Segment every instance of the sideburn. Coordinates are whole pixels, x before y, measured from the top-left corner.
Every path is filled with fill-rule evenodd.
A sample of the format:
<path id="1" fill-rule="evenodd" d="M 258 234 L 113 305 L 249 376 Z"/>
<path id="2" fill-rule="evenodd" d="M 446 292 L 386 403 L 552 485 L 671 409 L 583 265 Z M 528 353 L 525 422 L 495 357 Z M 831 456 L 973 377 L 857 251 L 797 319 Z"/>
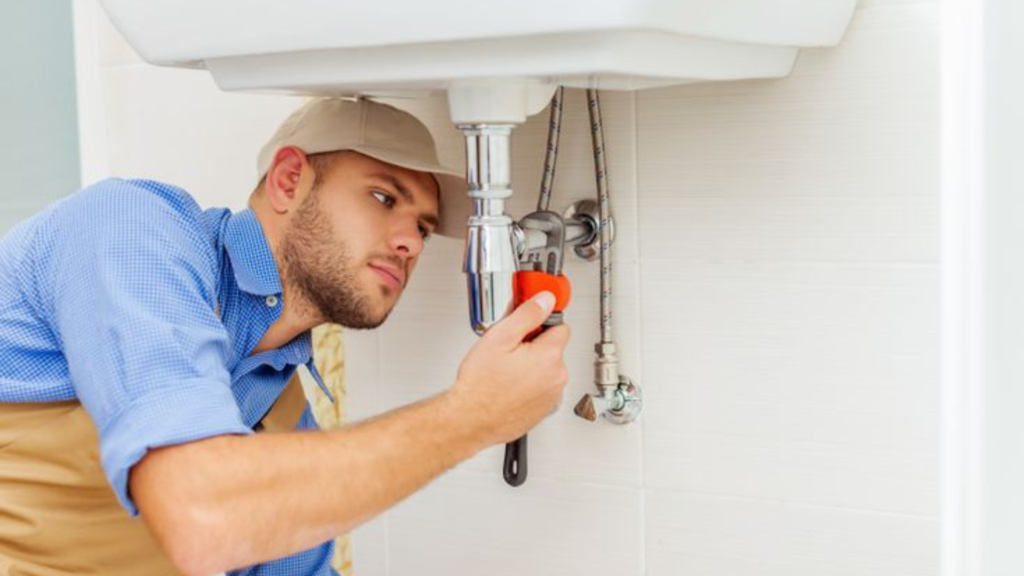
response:
<path id="1" fill-rule="evenodd" d="M 375 318 L 368 298 L 359 291 L 351 256 L 346 245 L 335 238 L 333 226 L 319 202 L 319 187 L 314 187 L 309 195 L 298 208 L 282 241 L 282 259 L 288 284 L 327 322 L 334 323 L 353 329 L 369 329 L 378 327 L 386 320 L 388 313 Z"/>

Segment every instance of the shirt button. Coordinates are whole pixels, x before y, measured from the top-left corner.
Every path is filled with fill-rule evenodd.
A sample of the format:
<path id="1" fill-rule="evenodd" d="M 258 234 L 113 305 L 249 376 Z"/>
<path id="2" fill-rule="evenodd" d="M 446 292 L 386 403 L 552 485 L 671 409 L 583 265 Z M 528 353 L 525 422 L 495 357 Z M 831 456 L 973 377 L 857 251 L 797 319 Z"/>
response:
<path id="1" fill-rule="evenodd" d="M 278 304 L 278 300 L 277 296 L 273 295 L 269 295 L 271 296 L 267 296 L 266 301 L 265 301 L 267 306 L 270 307 L 274 307 Z"/>

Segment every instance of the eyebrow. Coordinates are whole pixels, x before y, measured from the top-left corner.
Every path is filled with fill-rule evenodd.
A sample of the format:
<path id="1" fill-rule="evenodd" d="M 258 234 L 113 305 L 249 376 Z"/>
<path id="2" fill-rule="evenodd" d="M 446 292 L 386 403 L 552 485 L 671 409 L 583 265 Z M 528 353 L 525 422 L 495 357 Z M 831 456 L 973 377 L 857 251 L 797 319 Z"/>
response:
<path id="1" fill-rule="evenodd" d="M 404 200 L 410 204 L 415 205 L 416 203 L 412 194 L 400 181 L 391 174 L 381 173 L 372 174 L 370 178 L 376 178 L 384 181 L 388 183 L 401 195 Z M 440 224 L 438 217 L 433 214 L 426 214 L 422 216 L 422 220 L 428 224 L 434 229 L 438 228 Z"/>

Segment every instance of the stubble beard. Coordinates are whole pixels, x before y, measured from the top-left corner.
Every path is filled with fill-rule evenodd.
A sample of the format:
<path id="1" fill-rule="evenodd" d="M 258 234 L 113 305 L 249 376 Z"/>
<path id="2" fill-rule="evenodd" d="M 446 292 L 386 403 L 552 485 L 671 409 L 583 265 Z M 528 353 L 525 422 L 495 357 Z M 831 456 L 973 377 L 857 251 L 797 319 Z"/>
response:
<path id="1" fill-rule="evenodd" d="M 302 203 L 293 217 L 283 238 L 281 247 L 283 264 L 287 284 L 298 294 L 302 306 L 309 306 L 327 322 L 334 323 L 353 329 L 373 329 L 381 325 L 388 317 L 390 310 L 375 314 L 369 297 L 360 290 L 356 275 L 358 271 L 346 245 L 335 238 L 333 227 L 318 201 L 318 190 L 314 189 Z"/>

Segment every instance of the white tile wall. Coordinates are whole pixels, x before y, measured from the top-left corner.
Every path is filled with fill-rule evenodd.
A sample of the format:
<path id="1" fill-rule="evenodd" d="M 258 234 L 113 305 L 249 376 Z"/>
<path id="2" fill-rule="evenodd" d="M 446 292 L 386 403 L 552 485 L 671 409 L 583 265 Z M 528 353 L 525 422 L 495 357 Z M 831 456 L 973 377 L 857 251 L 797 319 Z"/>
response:
<path id="1" fill-rule="evenodd" d="M 742 498 L 650 489 L 646 494 L 647 542 L 647 574 L 696 575 L 715 574 L 773 576 L 813 575 L 848 576 L 930 576 L 935 574 L 937 538 L 933 519 L 921 516 L 873 513 L 850 509 L 810 506 L 778 500 Z"/>
<path id="2" fill-rule="evenodd" d="M 388 514 L 391 573 L 445 576 L 456 574 L 486 574 L 496 576 L 518 576 L 524 574 L 551 574 L 572 575 L 636 573 L 642 548 L 638 534 L 641 515 L 641 493 L 634 489 L 598 484 L 552 480 L 537 474 L 519 489 L 510 489 L 493 473 L 499 466 L 486 474 L 458 469 Z"/>
<path id="3" fill-rule="evenodd" d="M 562 410 L 531 433 L 531 478 L 523 488 L 509 489 L 500 479 L 501 446 L 484 452 L 354 533 L 354 572 L 359 576 L 478 574 L 704 576 L 899 576 L 938 573 L 938 214 L 936 2 L 929 0 L 864 0 L 841 48 L 803 52 L 792 76 L 783 80 L 690 86 L 639 93 L 603 93 L 607 154 L 619 234 L 615 257 L 615 318 L 624 371 L 643 385 L 647 401 L 642 424 L 624 428 L 586 423 L 571 416 L 571 406 L 589 384 L 598 313 L 597 265 L 572 261 L 568 270 L 577 293 L 567 317 L 575 333 L 566 356 L 572 378 Z M 165 178 L 192 189 L 204 204 L 240 206 L 251 186 L 255 151 L 295 100 L 221 94 L 203 74 L 148 68 L 131 55 L 101 14 L 84 11 L 78 17 L 98 18 L 99 42 L 95 67 L 103 86 L 95 114 L 102 115 L 109 172 Z M 473 338 L 467 329 L 460 242 L 434 238 L 403 301 L 384 328 L 347 334 L 351 415 L 363 418 L 445 389 Z M 594 194 L 593 172 L 583 94 L 569 91 L 553 209 Z M 545 112 L 515 131 L 514 213 L 531 210 L 541 172 L 547 120 Z M 449 164 L 462 164 L 462 143 L 440 99 L 399 102 L 429 123 Z"/>

